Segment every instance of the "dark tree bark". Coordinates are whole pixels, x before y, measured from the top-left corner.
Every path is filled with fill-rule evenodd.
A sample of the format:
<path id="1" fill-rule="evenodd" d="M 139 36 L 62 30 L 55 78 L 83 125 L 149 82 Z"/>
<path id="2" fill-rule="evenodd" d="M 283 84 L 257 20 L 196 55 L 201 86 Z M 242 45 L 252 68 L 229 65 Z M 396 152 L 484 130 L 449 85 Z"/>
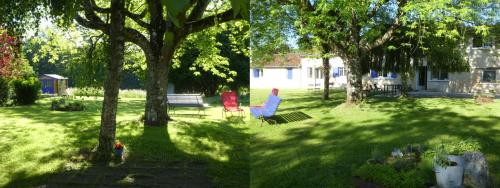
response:
<path id="1" fill-rule="evenodd" d="M 124 29 L 125 17 L 122 12 L 124 8 L 124 4 L 123 0 L 112 0 L 111 5 L 111 17 L 109 33 L 109 50 L 110 58 L 108 64 L 108 75 L 105 81 L 104 88 L 104 98 L 101 117 L 101 123 L 99 139 L 96 155 L 96 159 L 105 161 L 110 159 L 115 139 L 116 123 L 116 115 L 117 109 L 120 78 L 124 59 L 124 45 L 125 41 L 124 36 Z"/>
<path id="2" fill-rule="evenodd" d="M 409 96 L 408 91 L 409 93 L 408 82 L 408 81 L 411 75 L 410 72 L 412 69 L 411 70 L 411 65 L 409 64 L 410 60 L 410 58 L 407 53 L 407 52 L 404 51 L 401 53 L 402 57 L 400 57 L 401 65 L 401 70 L 400 72 L 402 88 L 401 89 L 401 97 L 403 97 L 405 98 Z"/>
<path id="3" fill-rule="evenodd" d="M 325 100 L 329 99 L 329 93 L 330 89 L 329 87 L 330 77 L 330 73 L 331 67 L 329 62 L 329 58 L 327 55 L 331 50 L 331 48 L 326 44 L 322 44 L 322 59 L 324 79 L 324 84 L 323 99 Z"/>
<path id="4" fill-rule="evenodd" d="M 358 56 L 350 56 L 352 57 L 346 56 L 350 58 L 342 58 L 345 59 L 347 63 L 345 67 L 347 69 L 345 69 L 347 77 L 347 98 L 346 102 L 349 104 L 356 104 L 362 100 L 363 99 L 362 90 L 362 63 Z"/>
<path id="5" fill-rule="evenodd" d="M 330 68 L 329 58 L 327 57 L 322 57 L 324 74 L 324 84 L 323 99 L 325 100 L 329 99 L 329 93 L 330 87 L 329 89 L 330 73 L 331 66 Z"/>

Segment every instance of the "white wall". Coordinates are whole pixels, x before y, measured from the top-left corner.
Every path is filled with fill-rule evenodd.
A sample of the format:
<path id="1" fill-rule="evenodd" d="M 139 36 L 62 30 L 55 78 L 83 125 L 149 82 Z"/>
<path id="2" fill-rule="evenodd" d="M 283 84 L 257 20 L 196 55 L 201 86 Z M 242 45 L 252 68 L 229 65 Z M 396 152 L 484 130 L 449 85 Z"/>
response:
<path id="1" fill-rule="evenodd" d="M 465 93 L 484 92 L 490 90 L 495 90 L 496 93 L 500 93 L 500 55 L 500 49 L 497 49 L 495 45 L 490 48 L 476 48 L 472 47 L 472 37 L 466 50 L 467 55 L 466 56 L 468 62 L 471 68 L 471 72 L 448 73 L 448 80 L 436 81 L 430 79 L 431 70 L 428 71 L 428 90 L 433 91 L 459 93 Z M 497 83 L 486 83 L 482 81 L 483 71 L 488 68 L 496 68 L 496 75 Z"/>
<path id="2" fill-rule="evenodd" d="M 263 68 L 263 77 L 261 74 L 258 78 L 254 77 L 253 67 L 250 71 L 250 88 L 274 88 L 285 89 L 300 88 L 301 78 L 301 70 L 298 68 L 292 68 L 292 79 L 288 79 L 288 72 L 287 68 Z"/>
<path id="3" fill-rule="evenodd" d="M 323 88 L 324 83 L 324 79 L 320 78 L 317 78 L 315 74 L 316 74 L 315 69 L 317 68 L 321 68 L 323 67 L 322 63 L 322 59 L 316 58 L 303 58 L 302 57 L 301 62 L 302 67 L 301 68 L 303 81 L 301 85 L 302 88 L 308 88 L 316 86 L 316 87 Z M 344 87 L 346 83 L 346 75 L 333 78 L 332 70 L 336 67 L 344 67 L 343 60 L 339 57 L 334 57 L 329 59 L 329 61 L 331 69 L 329 76 L 330 76 L 330 83 L 335 87 Z M 313 68 L 313 73 L 312 78 L 308 77 L 308 68 Z"/>

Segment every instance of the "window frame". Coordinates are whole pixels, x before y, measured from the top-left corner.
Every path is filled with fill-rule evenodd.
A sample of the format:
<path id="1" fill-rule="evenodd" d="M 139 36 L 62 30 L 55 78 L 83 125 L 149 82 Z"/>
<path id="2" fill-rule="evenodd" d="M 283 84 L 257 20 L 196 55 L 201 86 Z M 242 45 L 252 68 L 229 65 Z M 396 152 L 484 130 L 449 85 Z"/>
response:
<path id="1" fill-rule="evenodd" d="M 344 76 L 344 67 L 338 67 L 338 77 Z"/>
<path id="2" fill-rule="evenodd" d="M 263 69 L 261 68 L 254 68 L 253 71 L 253 77 L 256 78 L 262 78 L 263 76 Z"/>
<path id="3" fill-rule="evenodd" d="M 481 83 L 497 83 L 497 74 L 496 76 L 497 70 L 495 69 L 486 69 L 484 70 L 483 71 L 481 77 Z M 493 72 L 493 79 L 489 80 L 488 81 L 484 79 L 486 74 L 485 73 L 487 72 Z"/>
<path id="4" fill-rule="evenodd" d="M 314 70 L 315 75 L 314 76 L 315 79 L 324 79 L 324 74 L 322 73 L 324 73 L 322 68 L 318 67 L 317 66 Z"/>
<path id="5" fill-rule="evenodd" d="M 289 80 L 293 80 L 293 68 L 289 67 L 288 69 L 287 67 L 287 79 Z"/>
<path id="6" fill-rule="evenodd" d="M 440 70 L 431 70 L 430 79 L 430 81 L 449 81 L 449 73 L 448 71 Z M 435 73 L 437 73 L 437 77 L 434 76 L 436 76 Z M 445 75 L 447 76 L 444 76 Z"/>
<path id="7" fill-rule="evenodd" d="M 474 36 L 472 40 L 472 44 L 471 45 L 473 49 L 489 49 L 493 47 L 494 45 L 494 41 L 493 37 L 487 36 L 488 37 L 478 36 Z M 479 44 L 480 42 L 480 45 L 475 45 L 478 44 Z M 478 42 L 476 41 L 481 40 Z"/>
<path id="8" fill-rule="evenodd" d="M 310 80 L 311 79 L 315 76 L 313 76 L 314 72 L 312 67 L 307 67 L 307 76 Z"/>

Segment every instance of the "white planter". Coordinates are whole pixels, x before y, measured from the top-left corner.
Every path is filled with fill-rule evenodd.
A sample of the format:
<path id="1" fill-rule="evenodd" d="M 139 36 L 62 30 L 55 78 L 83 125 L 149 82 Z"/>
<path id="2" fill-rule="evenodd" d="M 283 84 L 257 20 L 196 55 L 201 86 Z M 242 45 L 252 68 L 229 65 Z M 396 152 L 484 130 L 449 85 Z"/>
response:
<path id="1" fill-rule="evenodd" d="M 437 165 L 435 165 L 435 169 L 436 179 L 438 187 L 445 188 L 458 188 L 463 187 L 464 162 L 464 161 L 463 157 L 459 156 L 449 155 L 448 158 L 451 161 L 456 163 L 457 165 L 456 166 L 452 166 L 444 167 Z"/>

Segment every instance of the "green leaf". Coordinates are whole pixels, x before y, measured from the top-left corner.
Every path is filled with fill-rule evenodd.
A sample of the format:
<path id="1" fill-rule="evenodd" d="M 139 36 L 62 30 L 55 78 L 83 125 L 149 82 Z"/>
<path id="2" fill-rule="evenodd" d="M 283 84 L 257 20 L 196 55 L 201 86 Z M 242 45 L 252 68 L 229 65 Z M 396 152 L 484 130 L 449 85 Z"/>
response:
<path id="1" fill-rule="evenodd" d="M 178 18 L 179 14 L 183 12 L 183 10 L 185 10 L 189 4 L 190 0 L 162 0 L 162 3 L 166 8 L 169 16 L 173 22 L 175 26 L 180 27 L 181 27 L 182 24 L 181 24 L 179 19 Z"/>
<path id="2" fill-rule="evenodd" d="M 248 19 L 249 17 L 249 5 L 250 1 L 248 0 L 231 0 L 231 3 L 234 13 L 235 16 L 239 14 L 245 19 Z"/>

